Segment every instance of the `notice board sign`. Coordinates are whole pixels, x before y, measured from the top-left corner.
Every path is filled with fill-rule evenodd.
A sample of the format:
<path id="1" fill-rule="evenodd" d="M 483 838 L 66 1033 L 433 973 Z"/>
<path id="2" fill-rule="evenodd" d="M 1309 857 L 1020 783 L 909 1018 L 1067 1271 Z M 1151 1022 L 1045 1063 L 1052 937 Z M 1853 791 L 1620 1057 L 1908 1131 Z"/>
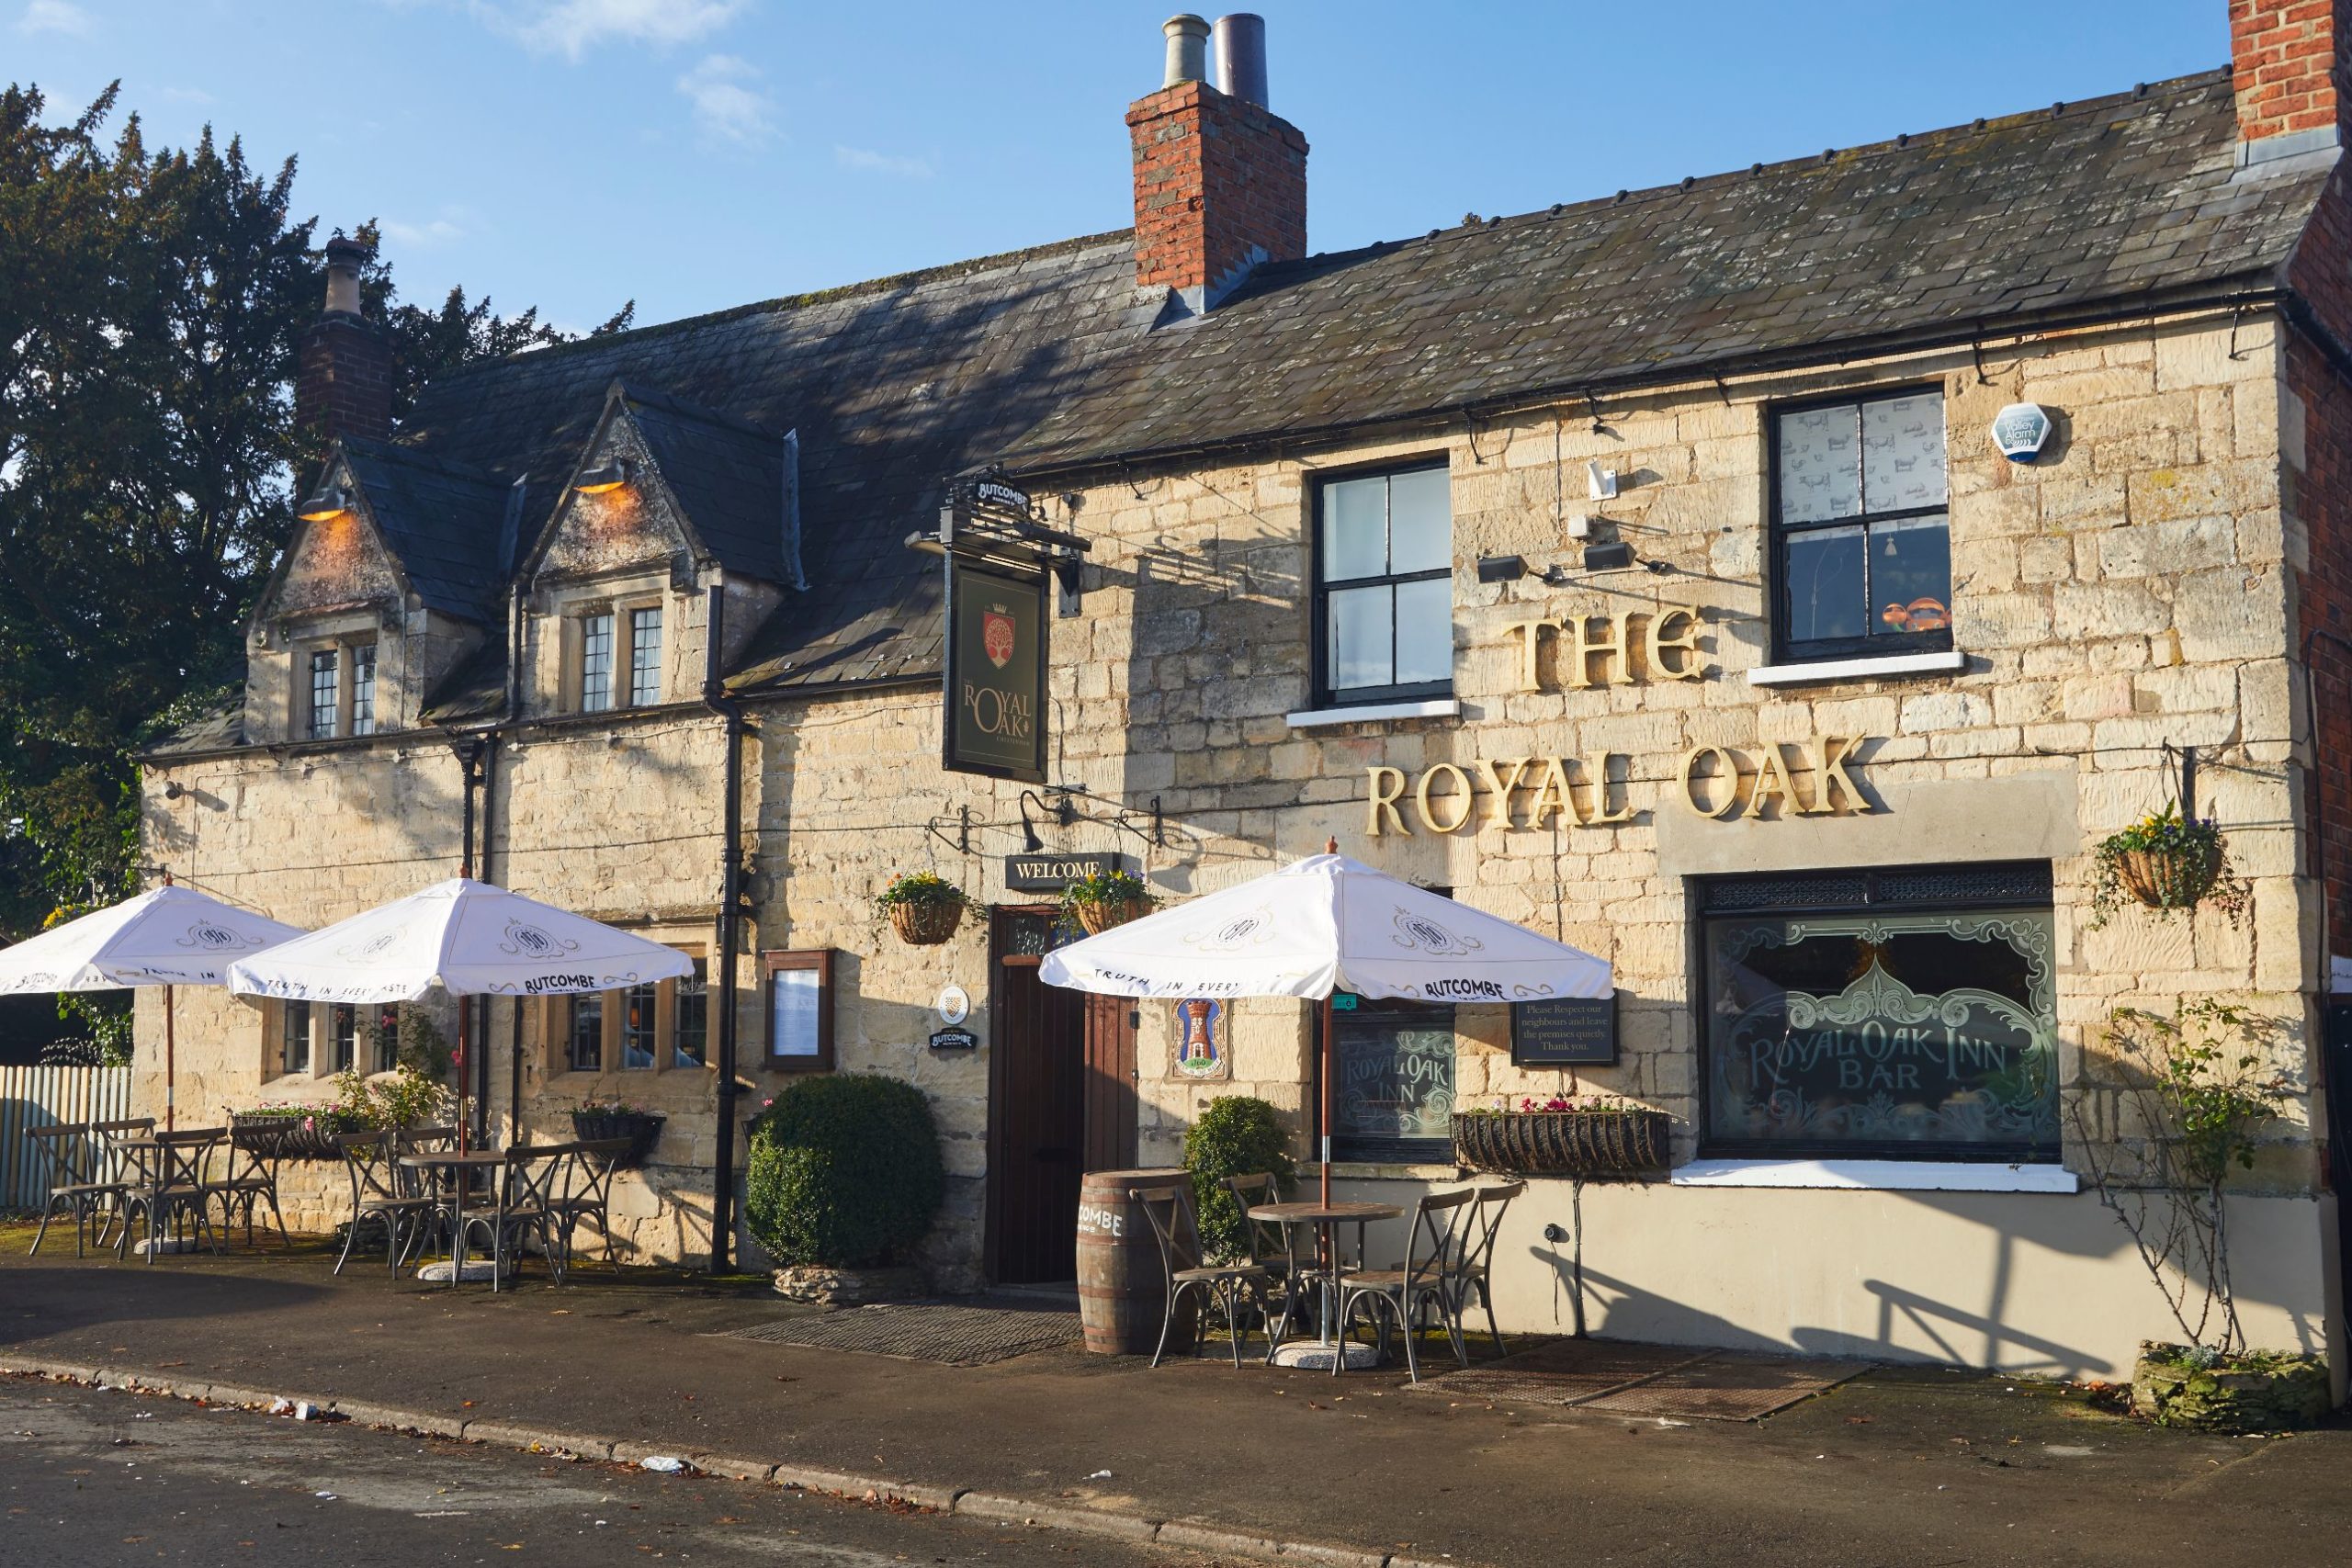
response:
<path id="1" fill-rule="evenodd" d="M 950 555 L 946 570 L 946 643 L 943 765 L 947 770 L 1035 783 L 1046 778 L 1046 576 L 997 566 L 984 566 Z"/>
<path id="2" fill-rule="evenodd" d="M 1526 1066 L 1614 1066 L 1619 1059 L 1614 994 L 1600 998 L 1559 998 L 1514 1004 L 1511 1008 L 1513 1065 Z"/>

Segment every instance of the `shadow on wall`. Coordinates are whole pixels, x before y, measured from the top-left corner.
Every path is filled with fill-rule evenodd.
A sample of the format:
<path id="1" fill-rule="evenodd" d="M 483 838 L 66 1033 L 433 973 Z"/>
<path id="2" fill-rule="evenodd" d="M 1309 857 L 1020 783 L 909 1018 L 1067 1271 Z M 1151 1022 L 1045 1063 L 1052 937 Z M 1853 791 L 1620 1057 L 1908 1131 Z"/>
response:
<path id="1" fill-rule="evenodd" d="M 208 1320 L 234 1314 L 266 1312 L 306 1303 L 330 1293 L 322 1288 L 277 1280 L 217 1276 L 149 1267 L 134 1260 L 110 1271 L 102 1290 L 88 1268 L 12 1268 L 6 1273 L 8 1312 L 0 1315 L 0 1345 L 26 1345 L 84 1329 L 119 1323 Z M 73 1240 L 68 1224 L 63 1242 L 70 1248 Z M 58 1233 L 53 1225 L 49 1242 L 54 1246 Z"/>
<path id="2" fill-rule="evenodd" d="M 2138 1271 L 2122 1235 L 2101 1211 L 2085 1212 L 2086 1199 L 2064 1203 L 2061 1222 L 2030 1235 L 1981 1218 L 1984 1195 L 1954 1193 L 1893 1194 L 1993 1236 L 1993 1258 L 1983 1275 L 1983 1299 L 1965 1305 L 1888 1279 L 1862 1276 L 1854 1282 L 1876 1303 L 1871 1333 L 1796 1324 L 1770 1335 L 1593 1267 L 1583 1256 L 1582 1192 L 1571 1199 L 1568 1227 L 1526 1250 L 1531 1262 L 1548 1272 L 1555 1318 L 1582 1335 L 1596 1321 L 1622 1337 L 1759 1350 L 1798 1349 L 1811 1355 L 1903 1361 L 1947 1361 L 2064 1379 L 2113 1378 L 2124 1371 L 2109 1357 L 2024 1330 L 2006 1321 L 2017 1292 L 2021 1247 Z M 1844 1268 L 1860 1260 L 1821 1258 L 1815 1268 Z M 2146 1289 L 2153 1307 L 2154 1284 L 2135 1280 L 2124 1287 Z M 1768 1281 L 1758 1281 L 1767 1298 L 1783 1294 Z"/>

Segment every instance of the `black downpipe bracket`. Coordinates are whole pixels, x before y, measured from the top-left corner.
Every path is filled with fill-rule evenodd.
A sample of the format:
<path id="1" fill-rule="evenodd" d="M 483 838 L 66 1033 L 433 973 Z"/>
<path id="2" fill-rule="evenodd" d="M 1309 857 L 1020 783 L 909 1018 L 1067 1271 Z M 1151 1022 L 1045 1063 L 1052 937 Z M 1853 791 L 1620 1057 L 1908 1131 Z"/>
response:
<path id="1" fill-rule="evenodd" d="M 702 698 L 706 706 L 723 720 L 725 728 L 722 843 L 717 931 L 718 958 L 712 980 L 717 994 L 718 1111 L 710 1267 L 715 1274 L 730 1269 L 733 1213 L 737 1087 L 737 1011 L 734 983 L 739 953 L 741 897 L 741 754 L 745 726 L 741 705 L 726 694 L 722 677 L 725 635 L 724 584 L 714 581 L 707 591 L 707 660 Z"/>

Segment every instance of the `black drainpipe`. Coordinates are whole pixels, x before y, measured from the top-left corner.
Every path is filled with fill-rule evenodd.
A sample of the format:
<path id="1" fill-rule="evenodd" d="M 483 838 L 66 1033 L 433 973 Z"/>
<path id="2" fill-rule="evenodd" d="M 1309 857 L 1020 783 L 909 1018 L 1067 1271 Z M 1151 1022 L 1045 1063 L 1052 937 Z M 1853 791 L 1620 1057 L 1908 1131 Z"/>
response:
<path id="1" fill-rule="evenodd" d="M 453 743 L 461 766 L 462 819 L 461 876 L 475 878 L 477 863 L 477 823 L 476 791 L 485 784 L 484 761 L 489 741 L 479 734 Z M 469 1092 L 472 1100 L 473 1143 L 480 1147 L 486 1140 L 486 1112 L 483 1102 L 488 1094 L 486 998 L 459 998 L 459 1008 L 474 1008 L 474 1024 L 469 1032 L 474 1089 Z"/>
<path id="2" fill-rule="evenodd" d="M 702 698 L 705 705 L 725 721 L 725 749 L 720 885 L 717 919 L 718 957 L 715 980 L 718 1034 L 718 1117 L 710 1267 L 715 1274 L 730 1269 L 737 1092 L 737 1043 L 735 986 L 741 897 L 741 753 L 745 725 L 741 705 L 726 694 L 722 679 L 725 626 L 724 582 L 715 581 L 707 591 L 707 660 Z"/>

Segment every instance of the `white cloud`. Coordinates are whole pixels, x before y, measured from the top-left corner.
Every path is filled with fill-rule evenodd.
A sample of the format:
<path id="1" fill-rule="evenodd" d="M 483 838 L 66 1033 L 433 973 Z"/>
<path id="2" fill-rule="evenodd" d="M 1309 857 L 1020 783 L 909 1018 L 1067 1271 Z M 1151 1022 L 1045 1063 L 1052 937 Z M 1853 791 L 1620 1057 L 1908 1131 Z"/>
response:
<path id="1" fill-rule="evenodd" d="M 380 220 L 380 231 L 385 238 L 404 246 L 428 249 L 463 238 L 467 232 L 461 225 L 448 218 L 441 216 L 423 224 L 414 224 L 390 220 Z"/>
<path id="2" fill-rule="evenodd" d="M 696 123 L 707 134 L 748 144 L 764 141 L 774 130 L 772 101 L 752 85 L 762 73 L 737 55 L 711 54 L 676 80 L 677 89 L 689 99 Z"/>
<path id="3" fill-rule="evenodd" d="M 213 96 L 201 88 L 173 86 L 163 88 L 160 96 L 167 101 L 202 106 L 208 106 L 217 102 Z"/>
<path id="4" fill-rule="evenodd" d="M 931 178 L 936 170 L 929 158 L 895 155 L 837 144 L 834 150 L 836 162 L 842 168 L 913 179 Z"/>
<path id="5" fill-rule="evenodd" d="M 90 16 L 68 0 L 29 0 L 17 24 L 17 30 L 27 34 L 53 33 L 74 37 L 88 37 L 94 28 Z"/>
<path id="6" fill-rule="evenodd" d="M 472 0 L 471 9 L 492 26 L 513 36 L 536 51 L 562 54 L 573 62 L 600 43 L 613 40 L 665 47 L 695 41 L 725 26 L 743 10 L 748 0 Z"/>

